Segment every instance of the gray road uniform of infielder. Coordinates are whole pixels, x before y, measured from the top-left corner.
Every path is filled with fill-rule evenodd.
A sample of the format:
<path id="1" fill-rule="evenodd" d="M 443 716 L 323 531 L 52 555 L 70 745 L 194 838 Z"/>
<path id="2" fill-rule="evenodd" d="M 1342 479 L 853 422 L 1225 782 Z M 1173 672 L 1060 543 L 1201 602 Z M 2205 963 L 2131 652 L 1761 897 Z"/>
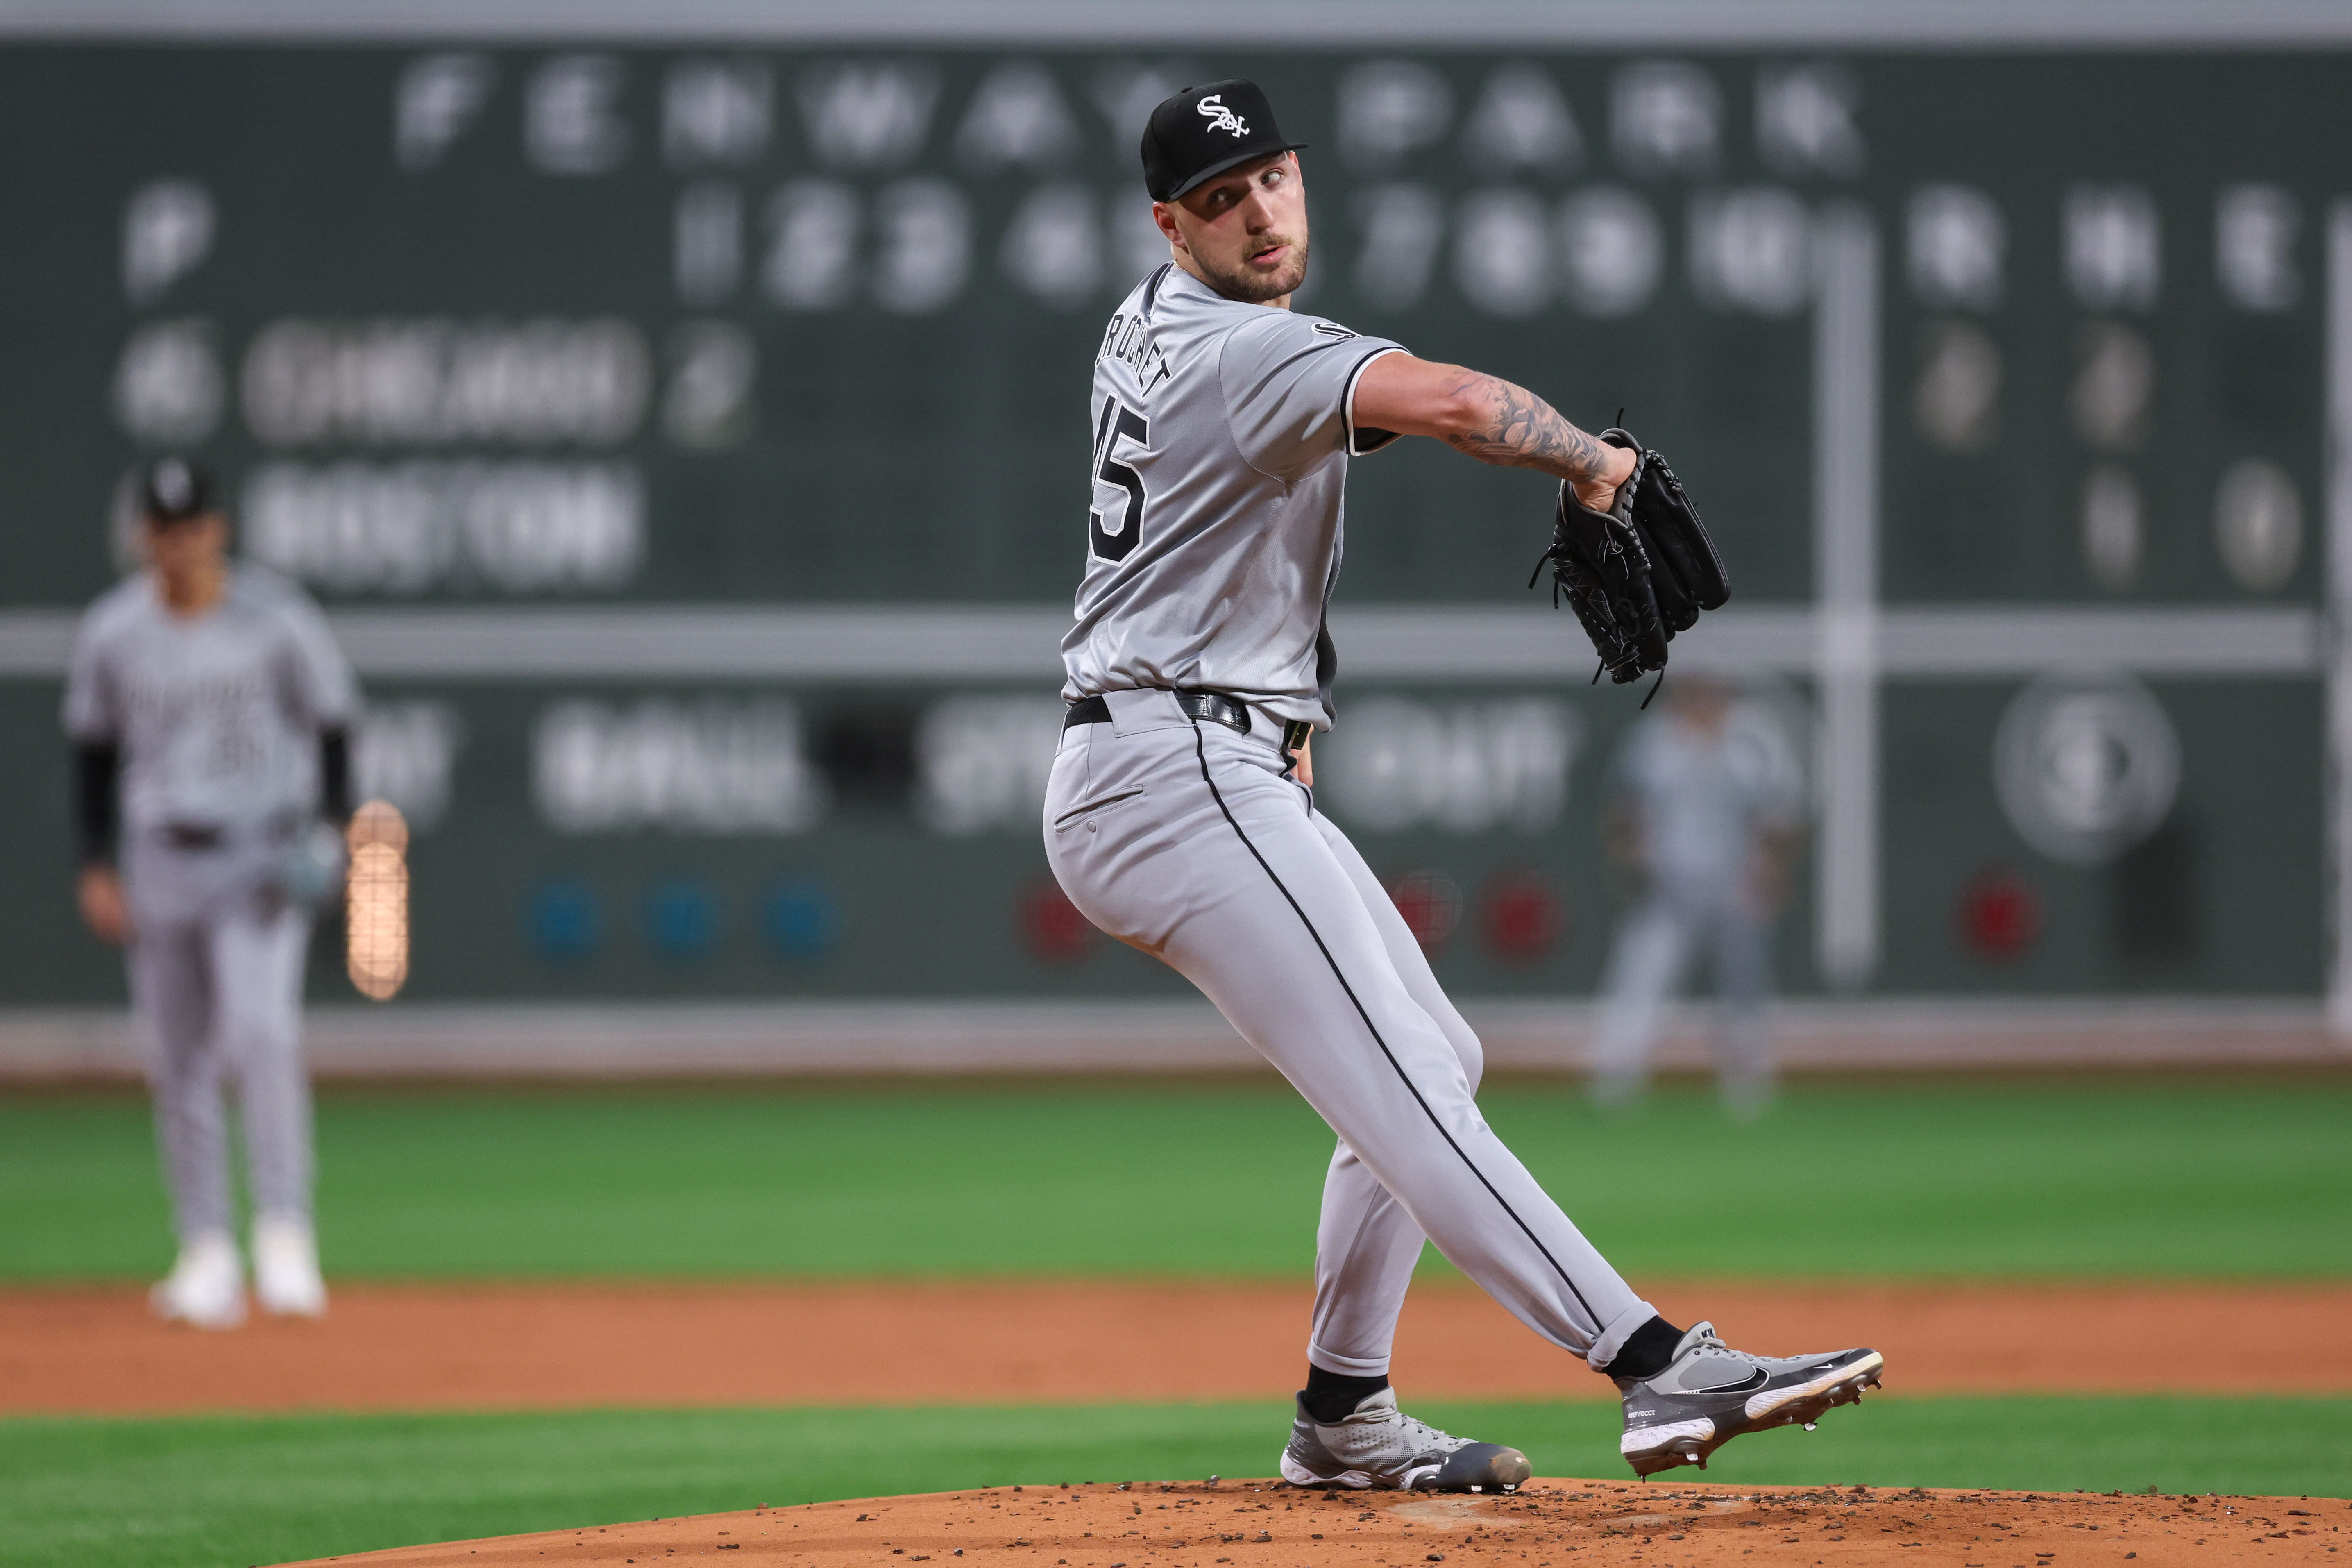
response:
<path id="1" fill-rule="evenodd" d="M 1691 721 L 1677 706 L 1637 727 L 1618 761 L 1619 785 L 1636 819 L 1648 890 L 1620 929 L 1605 980 L 1606 1001 L 1593 1051 L 1593 1095 L 1604 1104 L 1622 1101 L 1641 1091 L 1665 1001 L 1696 951 L 1706 952 L 1722 1004 L 1714 1043 L 1723 1096 L 1736 1114 L 1753 1114 L 1770 1097 L 1774 1068 L 1767 1007 L 1770 994 L 1769 912 L 1757 881 L 1767 835 L 1792 830 L 1802 805 L 1790 768 L 1780 768 L 1760 737 L 1743 735 L 1717 711 L 1710 727 Z"/>
<path id="2" fill-rule="evenodd" d="M 1639 1472 L 1699 1461 L 1736 1433 L 1811 1415 L 1877 1378 L 1875 1352 L 1771 1362 L 1728 1350 L 1704 1322 L 1686 1332 L 1665 1322 L 1602 1258 L 1486 1123 L 1474 1098 L 1483 1068 L 1480 1043 L 1445 996 L 1405 922 L 1350 841 L 1319 812 L 1292 758 L 1303 739 L 1331 725 L 1337 657 L 1325 616 L 1343 552 L 1343 490 L 1351 461 L 1391 439 L 1354 418 L 1360 381 L 1399 345 L 1286 308 L 1231 297 L 1172 263 L 1140 281 L 1110 318 L 1093 365 L 1087 561 L 1064 648 L 1069 711 L 1048 780 L 1042 831 L 1058 883 L 1094 924 L 1183 973 L 1302 1094 L 1339 1136 L 1322 1194 L 1307 1374 L 1280 1469 L 1295 1485 L 1507 1489 L 1530 1473 L 1518 1450 L 1442 1434 L 1400 1412 L 1387 1377 L 1397 1317 L 1425 1238 L 1541 1338 L 1612 1373 L 1626 1399 L 1625 1456 Z M 1165 205 L 1225 173 L 1248 183 L 1290 153 L 1258 88 L 1236 79 L 1186 89 L 1155 110 L 1143 142 L 1147 187 Z"/>
<path id="3" fill-rule="evenodd" d="M 83 618 L 73 654 L 63 716 L 69 736 L 88 752 L 113 749 L 119 759 L 119 865 L 131 918 L 127 956 L 131 999 L 147 1057 L 158 1134 L 182 1248 L 182 1268 L 157 1291 L 159 1310 L 200 1321 L 234 1321 L 243 1310 L 241 1290 L 226 1305 L 209 1287 L 183 1300 L 172 1294 L 182 1272 L 216 1268 L 222 1247 L 233 1247 L 223 1078 L 235 1078 L 248 1160 L 257 1255 L 286 1236 L 309 1248 L 312 1213 L 311 1104 L 300 1048 L 300 994 L 311 912 L 283 884 L 290 850 L 320 826 L 322 734 L 340 734 L 357 716 L 355 679 L 317 608 L 296 586 L 262 568 L 236 565 L 221 601 L 197 616 L 167 609 L 149 575 L 131 576 L 99 600 Z M 299 1312 L 324 1305 L 298 1289 L 273 1301 L 268 1270 L 260 1271 L 265 1305 Z"/>

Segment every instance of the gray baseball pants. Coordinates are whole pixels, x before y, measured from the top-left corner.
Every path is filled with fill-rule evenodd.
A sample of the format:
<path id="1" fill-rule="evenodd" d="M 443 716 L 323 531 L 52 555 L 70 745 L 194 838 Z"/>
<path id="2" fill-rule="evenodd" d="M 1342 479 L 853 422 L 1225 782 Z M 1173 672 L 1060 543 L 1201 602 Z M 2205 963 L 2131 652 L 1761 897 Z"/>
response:
<path id="1" fill-rule="evenodd" d="M 1285 775 L 1276 723 L 1260 713 L 1251 734 L 1187 717 L 1165 690 L 1107 693 L 1114 721 L 1065 730 L 1048 783 L 1044 828 L 1051 867 L 1076 907 L 1110 935 L 1160 958 L 1192 980 L 1321 1115 L 1339 1138 L 1322 1197 L 1309 1361 L 1335 1373 L 1385 1375 L 1397 1318 L 1424 1238 L 1522 1321 L 1549 1341 L 1604 1367 L 1628 1336 L 1654 1315 L 1489 1128 L 1473 1099 L 1483 1062 L 1478 1041 L 1444 996 L 1410 931 L 1351 843 L 1312 806 L 1311 793 Z"/>
<path id="2" fill-rule="evenodd" d="M 1752 910 L 1743 883 L 1704 888 L 1662 887 L 1630 916 L 1619 932 L 1604 986 L 1606 1000 L 1591 1058 L 1596 1093 L 1604 1100 L 1619 1100 L 1638 1091 L 1648 1076 L 1649 1059 L 1665 1005 L 1696 949 L 1707 947 L 1721 1001 L 1711 1045 L 1722 1085 L 1734 1097 L 1769 1094 L 1775 1070 L 1767 1006 L 1771 990 L 1768 925 Z"/>
<path id="3" fill-rule="evenodd" d="M 236 1079 L 254 1209 L 260 1215 L 309 1221 L 311 1216 L 312 1149 L 310 1093 L 300 1049 L 299 1000 L 310 920 L 305 912 L 247 897 L 194 918 L 138 922 L 127 953 L 131 995 L 142 1033 L 159 1142 L 181 1238 L 230 1230 L 232 1217 L 223 1079 Z"/>

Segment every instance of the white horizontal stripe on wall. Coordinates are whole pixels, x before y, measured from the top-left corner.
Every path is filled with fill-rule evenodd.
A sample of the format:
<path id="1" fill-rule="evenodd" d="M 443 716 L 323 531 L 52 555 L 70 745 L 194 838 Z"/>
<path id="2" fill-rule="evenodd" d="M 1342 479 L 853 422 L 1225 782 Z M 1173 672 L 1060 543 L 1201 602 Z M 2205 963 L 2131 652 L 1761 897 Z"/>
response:
<path id="1" fill-rule="evenodd" d="M 1059 680 L 1058 642 L 1069 616 L 1058 607 L 897 605 L 344 609 L 330 616 L 337 638 L 365 678 L 434 681 L 696 680 L 1049 682 Z M 1889 679 L 2004 679 L 2066 667 L 2120 668 L 2148 676 L 2264 677 L 2315 675 L 2320 668 L 2320 619 L 2309 609 L 2052 606 L 1886 607 L 1877 617 L 1876 667 Z M 1421 683 L 1587 680 L 1593 655 L 1570 615 L 1543 608 L 1460 606 L 1356 606 L 1332 612 L 1343 679 Z M 1713 613 L 1674 644 L 1675 668 L 1804 676 L 1814 670 L 1821 651 L 1811 610 L 1768 605 Z M 78 615 L 68 610 L 0 610 L 0 678 L 53 679 L 64 673 Z"/>

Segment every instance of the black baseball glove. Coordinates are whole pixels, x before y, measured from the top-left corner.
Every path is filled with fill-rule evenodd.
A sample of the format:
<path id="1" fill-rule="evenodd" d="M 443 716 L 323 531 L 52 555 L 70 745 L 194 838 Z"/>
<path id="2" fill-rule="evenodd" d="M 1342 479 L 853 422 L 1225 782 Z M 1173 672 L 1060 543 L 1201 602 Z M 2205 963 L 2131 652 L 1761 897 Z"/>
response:
<path id="1" fill-rule="evenodd" d="M 1565 594 L 1613 681 L 1623 684 L 1665 668 L 1671 638 L 1694 625 L 1701 612 L 1720 607 L 1729 596 L 1724 566 L 1686 493 L 1662 457 L 1619 427 L 1603 432 L 1601 441 L 1635 453 L 1634 472 L 1617 491 L 1610 512 L 1586 509 L 1565 480 L 1560 487 L 1553 540 L 1528 583 L 1533 588 L 1548 563 L 1553 572 L 1555 605 Z"/>

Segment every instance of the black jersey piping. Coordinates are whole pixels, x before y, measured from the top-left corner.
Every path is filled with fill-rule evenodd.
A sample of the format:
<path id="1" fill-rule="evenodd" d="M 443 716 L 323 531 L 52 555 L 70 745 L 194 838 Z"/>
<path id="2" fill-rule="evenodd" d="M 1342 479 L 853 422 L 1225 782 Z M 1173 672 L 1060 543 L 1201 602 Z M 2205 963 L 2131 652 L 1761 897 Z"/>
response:
<path id="1" fill-rule="evenodd" d="M 1345 436 L 1345 449 L 1350 457 L 1370 455 L 1397 439 L 1397 432 L 1370 429 L 1360 430 L 1354 419 L 1353 401 L 1358 383 L 1365 370 L 1377 359 L 1390 353 L 1406 352 L 1399 346 L 1392 344 L 1378 348 L 1364 356 L 1349 372 L 1343 389 L 1341 408 Z M 1368 446 L 1360 445 L 1360 437 L 1379 437 Z"/>
<path id="2" fill-rule="evenodd" d="M 1173 267 L 1173 262 L 1163 264 L 1146 283 L 1142 303 L 1142 316 L 1148 321 L 1155 306 L 1157 294 L 1161 285 Z"/>
<path id="3" fill-rule="evenodd" d="M 1555 1271 L 1600 1332 L 1607 1329 L 1563 1267 L 1448 1131 L 1391 1051 L 1309 917 L 1235 818 L 1214 783 L 1208 765 L 1200 721 L 1194 719 L 1196 757 L 1204 781 L 1226 821 L 1301 921 L 1387 1062 L 1441 1137 Z"/>

